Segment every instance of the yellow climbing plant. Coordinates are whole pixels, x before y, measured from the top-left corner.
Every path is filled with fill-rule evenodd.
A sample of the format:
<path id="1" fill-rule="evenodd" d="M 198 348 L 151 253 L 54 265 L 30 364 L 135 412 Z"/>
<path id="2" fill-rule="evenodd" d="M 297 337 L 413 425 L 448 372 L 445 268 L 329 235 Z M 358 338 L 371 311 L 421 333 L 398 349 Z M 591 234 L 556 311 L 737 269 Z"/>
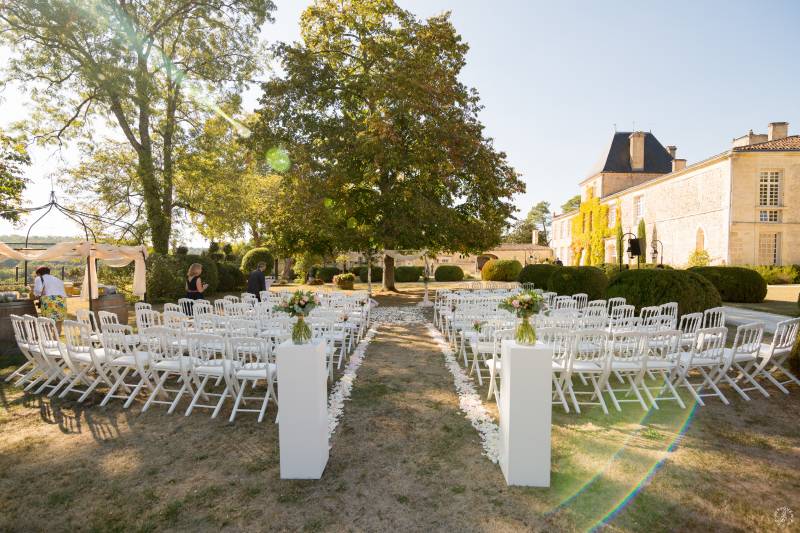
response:
<path id="1" fill-rule="evenodd" d="M 616 225 L 610 228 L 608 222 L 609 206 L 601 203 L 599 198 L 594 196 L 591 192 L 588 199 L 580 204 L 579 212 L 572 220 L 572 237 L 571 248 L 573 255 L 573 264 L 578 264 L 585 250 L 587 254 L 582 264 L 593 265 L 600 265 L 604 263 L 605 257 L 605 239 L 616 235 L 616 226 L 621 224 L 621 213 L 619 203 L 613 208 L 617 210 Z"/>

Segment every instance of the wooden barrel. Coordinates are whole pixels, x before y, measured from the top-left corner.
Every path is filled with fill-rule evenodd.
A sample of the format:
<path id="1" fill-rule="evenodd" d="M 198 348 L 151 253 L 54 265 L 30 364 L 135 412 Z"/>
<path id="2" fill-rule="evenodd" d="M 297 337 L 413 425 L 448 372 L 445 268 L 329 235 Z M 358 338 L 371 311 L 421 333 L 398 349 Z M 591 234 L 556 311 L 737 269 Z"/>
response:
<path id="1" fill-rule="evenodd" d="M 128 324 L 128 305 L 123 295 L 118 293 L 114 294 L 104 295 L 92 301 L 92 308 L 96 315 L 100 311 L 105 311 L 117 314 L 120 324 Z"/>
<path id="2" fill-rule="evenodd" d="M 10 318 L 12 314 L 20 316 L 27 314 L 37 316 L 37 310 L 32 300 L 25 299 L 11 302 L 0 303 L 0 340 L 5 341 L 14 341 L 14 333 Z"/>

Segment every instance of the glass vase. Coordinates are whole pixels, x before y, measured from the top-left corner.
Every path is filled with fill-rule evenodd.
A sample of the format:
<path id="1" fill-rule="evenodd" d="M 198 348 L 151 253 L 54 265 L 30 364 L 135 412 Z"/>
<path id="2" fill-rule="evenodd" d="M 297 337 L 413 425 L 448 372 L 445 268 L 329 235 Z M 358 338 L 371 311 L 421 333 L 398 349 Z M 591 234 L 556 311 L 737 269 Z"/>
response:
<path id="1" fill-rule="evenodd" d="M 303 315 L 299 315 L 292 329 L 292 340 L 294 344 L 299 345 L 308 343 L 312 338 L 311 331 L 308 325 L 305 321 Z"/>
<path id="2" fill-rule="evenodd" d="M 534 345 L 536 342 L 536 332 L 528 316 L 522 316 L 519 324 L 517 325 L 515 333 L 515 339 L 518 344 L 525 345 Z"/>

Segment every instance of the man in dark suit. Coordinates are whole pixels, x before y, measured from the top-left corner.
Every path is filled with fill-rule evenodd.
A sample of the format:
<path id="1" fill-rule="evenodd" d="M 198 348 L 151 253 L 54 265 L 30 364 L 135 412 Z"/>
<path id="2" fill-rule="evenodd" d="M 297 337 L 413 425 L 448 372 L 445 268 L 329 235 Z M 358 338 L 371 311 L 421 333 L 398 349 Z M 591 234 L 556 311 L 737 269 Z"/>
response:
<path id="1" fill-rule="evenodd" d="M 267 266 L 265 262 L 259 262 L 256 269 L 249 274 L 247 285 L 247 292 L 255 295 L 260 300 L 259 292 L 262 291 L 267 290 L 266 285 L 266 280 L 265 271 Z"/>

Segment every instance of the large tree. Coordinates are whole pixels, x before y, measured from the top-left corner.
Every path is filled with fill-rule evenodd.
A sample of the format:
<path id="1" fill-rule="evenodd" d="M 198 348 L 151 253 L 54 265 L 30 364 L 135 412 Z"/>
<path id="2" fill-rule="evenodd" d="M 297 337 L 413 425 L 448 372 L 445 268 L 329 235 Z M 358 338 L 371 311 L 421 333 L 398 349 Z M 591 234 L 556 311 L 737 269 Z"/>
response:
<path id="1" fill-rule="evenodd" d="M 174 203 L 175 149 L 184 139 L 185 128 L 218 109 L 216 105 L 238 92 L 257 67 L 258 33 L 274 8 L 272 0 L 88 0 L 80 3 L 72 0 L 0 0 L 0 38 L 16 52 L 5 71 L 9 79 L 19 80 L 29 92 L 38 112 L 28 121 L 40 141 L 60 143 L 71 134 L 95 138 L 101 122 L 93 118 L 105 119 L 134 154 L 136 183 L 154 250 L 167 253 L 172 226 Z"/>
<path id="2" fill-rule="evenodd" d="M 503 153 L 495 150 L 477 116 L 481 108 L 476 91 L 465 86 L 458 79 L 468 49 L 445 13 L 422 21 L 389 0 L 317 0 L 301 17 L 301 43 L 277 45 L 274 50 L 283 75 L 266 82 L 253 138 L 259 151 L 284 146 L 293 162 L 287 173 L 302 191 L 310 191 L 309 201 L 322 202 L 330 215 L 319 220 L 298 212 L 307 226 L 332 241 L 332 248 L 352 248 L 364 251 L 417 249 L 475 252 L 499 243 L 501 231 L 514 209 L 509 199 L 525 188 Z M 384 258 L 384 288 L 394 290 L 393 259 L 387 253 Z M 332 219 L 336 228 L 322 227 Z"/>
<path id="3" fill-rule="evenodd" d="M 564 203 L 561 207 L 563 213 L 568 213 L 579 209 L 581 202 L 581 195 L 579 194 L 572 197 Z"/>
<path id="4" fill-rule="evenodd" d="M 538 239 L 536 243 L 544 246 L 548 246 L 549 236 L 549 230 L 552 219 L 549 202 L 541 201 L 532 207 L 525 218 L 517 221 L 508 234 L 504 236 L 503 242 L 521 244 L 531 243 L 532 239 L 533 231 L 538 231 Z"/>

